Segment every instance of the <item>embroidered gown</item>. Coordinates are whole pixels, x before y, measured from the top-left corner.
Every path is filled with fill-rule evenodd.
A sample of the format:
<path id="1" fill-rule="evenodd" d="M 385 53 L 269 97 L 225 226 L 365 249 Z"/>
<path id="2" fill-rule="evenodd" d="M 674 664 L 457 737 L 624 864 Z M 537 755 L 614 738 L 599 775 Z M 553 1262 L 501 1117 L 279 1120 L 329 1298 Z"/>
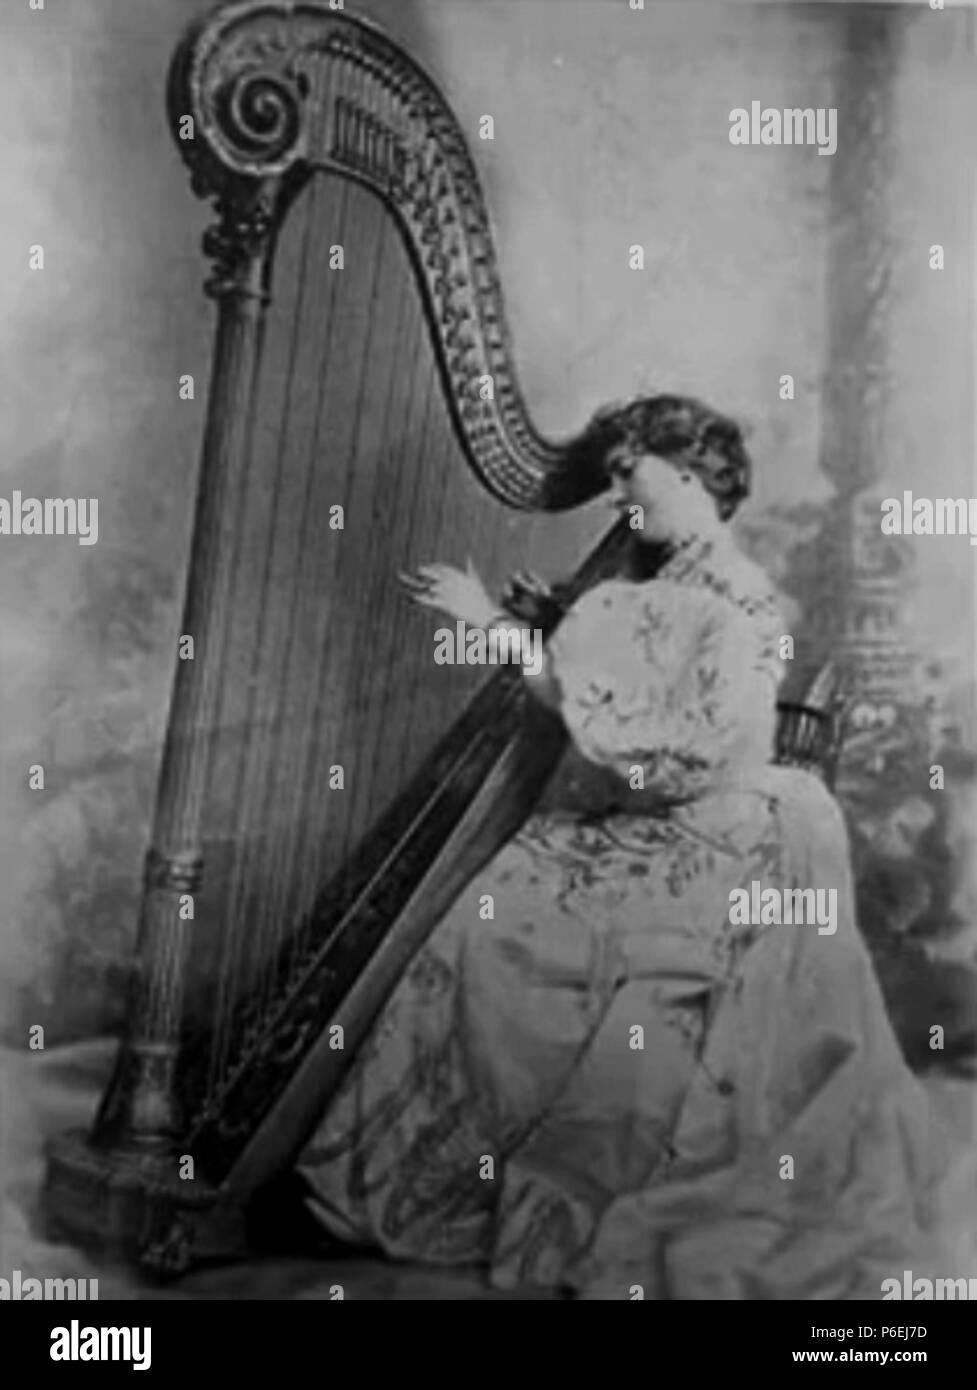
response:
<path id="1" fill-rule="evenodd" d="M 601 1298 L 879 1298 L 882 1279 L 937 1265 L 944 1276 L 972 1274 L 942 1242 L 968 1182 L 902 1058 L 855 922 L 845 828 L 838 806 L 814 774 L 771 766 L 782 623 L 762 573 L 725 543 L 721 557 L 706 543 L 681 552 L 650 582 L 607 581 L 588 593 L 568 615 L 549 646 L 574 756 L 604 770 L 622 794 L 606 808 L 564 806 L 537 812 L 460 895 L 394 991 L 300 1161 L 319 1221 L 344 1242 L 375 1246 L 395 1258 L 447 1264 L 485 1263 L 497 1288 L 552 1287 Z M 730 925 L 730 891 L 758 881 L 765 888 L 837 889 L 837 930 L 820 934 L 816 925 Z"/>

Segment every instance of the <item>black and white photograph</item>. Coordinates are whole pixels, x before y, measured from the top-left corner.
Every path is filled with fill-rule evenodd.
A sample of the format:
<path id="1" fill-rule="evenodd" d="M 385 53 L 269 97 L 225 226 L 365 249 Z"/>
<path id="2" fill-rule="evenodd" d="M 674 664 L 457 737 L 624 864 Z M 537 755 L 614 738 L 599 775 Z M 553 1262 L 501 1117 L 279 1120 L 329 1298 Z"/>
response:
<path id="1" fill-rule="evenodd" d="M 977 10 L 945 0 L 3 0 L 4 120 L 0 561 L 0 1300 L 45 1303 L 44 1359 L 153 1365 L 152 1310 L 169 1304 L 169 1344 L 194 1304 L 375 1301 L 695 1302 L 701 1339 L 725 1303 L 808 1303 L 772 1361 L 925 1362 L 939 1338 L 894 1303 L 977 1300 Z M 342 1325 L 319 1313 L 311 1346 Z"/>

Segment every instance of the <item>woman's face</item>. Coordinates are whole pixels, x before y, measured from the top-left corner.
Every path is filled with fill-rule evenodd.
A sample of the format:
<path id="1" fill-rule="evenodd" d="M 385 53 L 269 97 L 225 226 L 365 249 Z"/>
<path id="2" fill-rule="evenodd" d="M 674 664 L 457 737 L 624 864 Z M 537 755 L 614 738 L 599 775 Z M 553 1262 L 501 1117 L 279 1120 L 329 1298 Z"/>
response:
<path id="1" fill-rule="evenodd" d="M 715 534 L 721 527 L 714 501 L 690 469 L 669 463 L 654 454 L 634 454 L 623 444 L 612 449 L 606 460 L 611 479 L 610 506 L 630 516 L 631 507 L 639 507 L 643 510 L 642 526 L 635 526 L 637 533 L 654 542 L 681 541 L 697 536 L 704 538 Z"/>

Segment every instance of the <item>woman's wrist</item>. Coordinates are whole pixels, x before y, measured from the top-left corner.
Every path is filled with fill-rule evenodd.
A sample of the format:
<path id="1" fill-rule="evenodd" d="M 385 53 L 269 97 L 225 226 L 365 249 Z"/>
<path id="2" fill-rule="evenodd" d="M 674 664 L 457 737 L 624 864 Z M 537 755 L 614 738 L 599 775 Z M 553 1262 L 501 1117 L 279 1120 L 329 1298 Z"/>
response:
<path id="1" fill-rule="evenodd" d="M 463 620 L 468 627 L 485 631 L 503 628 L 509 629 L 521 626 L 518 618 L 509 611 L 491 599 L 486 599 L 485 603 L 469 609 Z"/>
<path id="2" fill-rule="evenodd" d="M 519 619 L 504 607 L 498 607 L 494 606 L 484 625 L 487 629 L 491 627 L 509 629 L 517 628 L 521 626 Z"/>

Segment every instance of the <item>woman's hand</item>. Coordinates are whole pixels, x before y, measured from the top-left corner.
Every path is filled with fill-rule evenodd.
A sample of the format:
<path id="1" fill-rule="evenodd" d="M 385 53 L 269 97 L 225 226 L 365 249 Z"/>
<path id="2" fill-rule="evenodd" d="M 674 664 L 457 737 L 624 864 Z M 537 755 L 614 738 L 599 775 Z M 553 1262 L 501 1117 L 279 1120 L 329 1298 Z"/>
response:
<path id="1" fill-rule="evenodd" d="M 469 559 L 466 572 L 445 564 L 433 564 L 419 567 L 417 574 L 401 574 L 401 581 L 419 604 L 446 612 L 475 628 L 487 628 L 498 614 L 498 605 L 493 602 Z"/>
<path id="2" fill-rule="evenodd" d="M 508 612 L 513 613 L 531 627 L 550 627 L 563 611 L 563 606 L 552 588 L 529 570 L 520 570 L 511 579 L 503 590 L 502 601 Z"/>
<path id="3" fill-rule="evenodd" d="M 518 571 L 507 583 L 503 592 L 502 601 L 506 609 L 517 617 L 535 626 L 540 625 L 540 619 L 554 598 L 547 584 L 530 571 Z"/>

